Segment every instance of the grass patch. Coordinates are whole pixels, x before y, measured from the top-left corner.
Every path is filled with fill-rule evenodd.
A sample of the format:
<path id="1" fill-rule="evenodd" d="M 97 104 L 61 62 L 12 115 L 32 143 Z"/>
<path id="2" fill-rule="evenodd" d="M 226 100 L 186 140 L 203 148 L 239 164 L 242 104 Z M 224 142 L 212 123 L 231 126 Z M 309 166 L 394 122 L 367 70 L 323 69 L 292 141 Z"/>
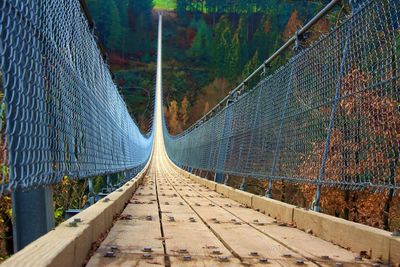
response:
<path id="1" fill-rule="evenodd" d="M 158 9 L 169 10 L 175 10 L 176 8 L 176 0 L 153 0 L 154 8 Z"/>

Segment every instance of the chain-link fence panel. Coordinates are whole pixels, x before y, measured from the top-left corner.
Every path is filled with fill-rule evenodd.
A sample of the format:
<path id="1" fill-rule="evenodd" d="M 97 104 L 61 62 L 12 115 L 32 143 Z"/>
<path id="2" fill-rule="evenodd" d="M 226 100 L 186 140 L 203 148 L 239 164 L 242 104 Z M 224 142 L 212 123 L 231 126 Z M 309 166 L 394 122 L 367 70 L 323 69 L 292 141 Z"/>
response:
<path id="1" fill-rule="evenodd" d="M 352 14 L 329 34 L 307 48 L 298 49 L 286 64 L 262 79 L 253 89 L 241 94 L 237 91 L 214 112 L 178 136 L 165 135 L 167 151 L 171 159 L 179 165 L 220 173 L 274 180 L 283 180 L 298 183 L 308 183 L 352 189 L 370 188 L 377 189 L 398 189 L 400 185 L 400 75 L 400 6 L 398 0 L 372 0 L 368 1 L 352 1 Z"/>
<path id="2" fill-rule="evenodd" d="M 86 18 L 81 9 L 79 1 L 50 0 L 46 1 L 32 0 L 6 0 L 0 2 L 0 64 L 3 82 L 4 122 L 1 129 L 4 133 L 1 144 L 3 153 L 1 189 L 30 188 L 34 186 L 57 183 L 62 177 L 81 178 L 123 171 L 128 171 L 144 164 L 148 160 L 152 145 L 152 135 L 143 136 L 129 114 L 125 104 L 114 83 L 109 68 L 103 59 L 97 44 L 96 38 L 90 29 Z"/>

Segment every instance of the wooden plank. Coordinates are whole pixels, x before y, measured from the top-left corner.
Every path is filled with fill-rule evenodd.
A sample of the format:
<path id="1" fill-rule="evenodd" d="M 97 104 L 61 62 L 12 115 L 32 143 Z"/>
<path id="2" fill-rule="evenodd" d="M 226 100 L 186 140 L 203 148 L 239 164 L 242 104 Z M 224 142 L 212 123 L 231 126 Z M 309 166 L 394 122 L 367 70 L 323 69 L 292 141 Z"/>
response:
<path id="1" fill-rule="evenodd" d="M 301 255 L 289 250 L 285 247 L 248 225 L 240 223 L 228 212 L 217 205 L 209 206 L 213 203 L 200 194 L 201 193 L 185 183 L 185 178 L 174 174 L 172 179 L 179 180 L 179 186 L 176 186 L 180 195 L 191 207 L 196 213 L 210 228 L 216 236 L 223 241 L 226 247 L 233 250 L 235 254 L 239 256 L 244 264 L 258 265 L 260 258 L 268 258 L 271 265 L 282 266 L 292 266 L 296 265 L 296 260 L 302 259 Z M 283 254 L 290 254 L 293 258 L 286 258 Z M 313 263 L 310 262 L 307 264 L 312 267 Z M 238 203 L 233 204 L 238 205 Z"/>
<path id="2" fill-rule="evenodd" d="M 277 221 L 272 218 L 254 210 L 247 208 L 240 204 L 227 198 L 219 197 L 217 192 L 210 193 L 212 192 L 203 193 L 199 191 L 198 186 L 190 186 L 196 191 L 205 197 L 209 201 L 208 205 L 212 204 L 222 208 L 229 212 L 237 220 L 261 232 L 279 243 L 283 245 L 291 251 L 298 252 L 305 258 L 317 263 L 320 265 L 333 265 L 337 262 L 343 263 L 347 266 L 371 266 L 372 263 L 368 260 L 358 261 L 355 260 L 356 254 L 352 252 L 339 247 L 329 242 L 322 240 L 295 228 L 290 227 L 278 226 Z M 185 183 L 181 180 L 181 184 Z M 227 223 L 223 221 L 220 223 Z"/>
<path id="3" fill-rule="evenodd" d="M 234 257 L 218 238 L 213 234 L 192 209 L 179 195 L 178 193 L 169 182 L 167 178 L 168 174 L 164 173 L 157 180 L 159 190 L 159 197 L 162 214 L 162 222 L 166 244 L 167 253 L 168 253 L 171 265 L 180 266 L 226 266 L 226 262 L 220 262 L 219 256 L 226 256 L 231 266 L 241 266 L 240 261 Z M 214 254 L 218 251 L 221 254 Z M 169 218 L 173 217 L 173 221 Z M 168 191 L 168 194 L 163 193 Z"/>
<path id="4" fill-rule="evenodd" d="M 120 217 L 121 219 L 117 220 L 104 241 L 91 258 L 87 266 L 161 266 L 165 264 L 164 259 L 164 247 L 163 247 L 157 206 L 155 186 L 148 177 L 135 193 L 131 201 L 132 204 L 128 204 Z M 112 247 L 116 247 L 114 257 L 105 257 L 107 251 L 113 250 Z M 150 247 L 152 252 L 146 252 L 144 247 Z M 151 258 L 144 258 L 144 254 L 151 254 Z M 151 215 L 151 220 L 147 217 Z"/>

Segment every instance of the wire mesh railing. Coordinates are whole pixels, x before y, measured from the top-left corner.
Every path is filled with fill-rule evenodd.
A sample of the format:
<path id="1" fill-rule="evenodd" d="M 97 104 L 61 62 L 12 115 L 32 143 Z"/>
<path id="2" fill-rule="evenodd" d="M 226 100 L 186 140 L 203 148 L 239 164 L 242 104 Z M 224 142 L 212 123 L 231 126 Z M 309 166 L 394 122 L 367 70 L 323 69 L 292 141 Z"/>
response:
<path id="1" fill-rule="evenodd" d="M 27 1 L 6 0 L 0 2 L 0 65 L 2 73 L 4 97 L 5 115 L 4 135 L 1 141 L 3 157 L 0 189 L 27 189 L 36 186 L 56 183 L 66 176 L 73 178 L 83 178 L 112 173 L 136 170 L 148 160 L 152 146 L 152 131 L 148 136 L 143 136 L 128 112 L 127 108 L 112 79 L 111 73 L 100 52 L 97 42 L 78 1 Z"/>
<path id="2" fill-rule="evenodd" d="M 264 77 L 250 90 L 242 92 L 240 87 L 236 90 L 206 116 L 186 131 L 176 137 L 165 134 L 166 148 L 171 159 L 180 166 L 220 173 L 264 179 L 275 180 L 314 184 L 318 186 L 332 186 L 348 189 L 396 190 L 400 188 L 400 164 L 399 160 L 400 142 L 400 6 L 398 0 L 371 0 L 367 1 L 351 1 L 352 14 L 326 36 L 307 48 L 297 49 L 290 60 L 270 75 Z M 269 68 L 264 65 L 258 69 Z"/>

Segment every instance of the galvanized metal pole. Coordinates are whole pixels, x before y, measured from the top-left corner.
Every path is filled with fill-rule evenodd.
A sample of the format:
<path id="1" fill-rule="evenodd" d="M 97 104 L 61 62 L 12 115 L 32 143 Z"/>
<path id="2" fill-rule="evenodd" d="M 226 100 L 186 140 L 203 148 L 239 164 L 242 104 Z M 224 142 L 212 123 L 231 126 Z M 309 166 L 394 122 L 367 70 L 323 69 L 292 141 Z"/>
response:
<path id="1" fill-rule="evenodd" d="M 89 197 L 88 200 L 91 206 L 92 205 L 95 203 L 95 196 L 93 182 L 93 178 L 91 177 L 92 178 L 88 178 L 88 185 L 89 195 L 88 193 Z"/>
<path id="2" fill-rule="evenodd" d="M 291 92 L 292 92 L 292 81 L 293 77 L 294 67 L 295 66 L 291 65 L 290 76 L 289 74 L 288 80 L 288 84 L 284 105 L 283 110 L 280 119 L 280 123 L 279 130 L 277 136 L 276 144 L 274 154 L 270 175 L 268 188 L 266 191 L 265 197 L 272 198 L 272 193 L 273 185 L 272 180 L 276 170 L 276 165 L 280 155 L 281 144 L 282 140 L 282 132 L 283 128 L 286 118 L 286 113 L 288 108 L 288 104 Z"/>
<path id="3" fill-rule="evenodd" d="M 17 190 L 12 193 L 12 206 L 13 214 L 12 218 L 13 222 L 13 232 L 14 252 L 17 252 L 41 236 L 45 234 L 54 228 L 54 218 L 53 195 L 53 191 L 51 187 L 41 187 L 37 189 L 24 192 L 20 190 Z"/>
<path id="4" fill-rule="evenodd" d="M 321 212 L 320 202 L 322 182 L 323 182 L 325 174 L 326 162 L 328 157 L 330 142 L 331 144 L 331 138 L 334 125 L 334 121 L 336 112 L 337 105 L 340 99 L 340 91 L 342 84 L 342 77 L 346 70 L 346 61 L 350 44 L 350 39 L 352 28 L 352 17 L 349 24 L 349 28 L 347 29 L 346 40 L 341 57 L 340 68 L 336 86 L 335 95 L 334 102 L 333 100 L 329 126 L 324 147 L 323 156 L 320 170 L 317 182 L 317 188 L 313 203 L 312 202 L 311 209 L 318 212 Z M 352 12 L 356 11 L 355 10 L 355 2 L 350 1 L 352 8 Z"/>
<path id="5" fill-rule="evenodd" d="M 238 188 L 242 191 L 246 191 L 247 188 L 246 177 L 243 177 L 241 183 L 240 188 Z"/>
<path id="6" fill-rule="evenodd" d="M 227 185 L 229 181 L 229 174 L 226 174 L 225 176 L 224 185 Z"/>
<path id="7" fill-rule="evenodd" d="M 232 104 L 236 98 L 236 94 L 235 94 L 231 96 L 232 100 L 228 100 L 227 105 L 225 112 L 224 125 L 223 127 L 222 138 L 219 148 L 218 156 L 217 160 L 215 178 L 214 176 L 214 181 L 218 183 L 223 183 L 224 181 L 224 172 L 223 172 L 225 165 L 227 151 L 229 143 L 229 136 L 231 131 L 232 117 L 232 112 L 233 114 L 232 108 Z"/>

